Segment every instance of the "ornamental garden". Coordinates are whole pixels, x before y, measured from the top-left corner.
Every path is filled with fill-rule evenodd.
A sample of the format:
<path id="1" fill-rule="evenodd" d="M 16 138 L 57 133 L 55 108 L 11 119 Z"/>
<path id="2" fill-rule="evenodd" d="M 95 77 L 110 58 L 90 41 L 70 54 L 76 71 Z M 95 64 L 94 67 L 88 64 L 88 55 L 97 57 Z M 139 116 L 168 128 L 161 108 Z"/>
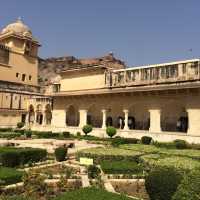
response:
<path id="1" fill-rule="evenodd" d="M 196 200 L 200 199 L 200 145 L 196 144 L 190 144 L 181 139 L 166 143 L 153 141 L 151 137 L 144 136 L 140 139 L 128 138 L 123 138 L 116 136 L 117 130 L 112 127 L 106 127 L 107 138 L 99 138 L 91 135 L 93 127 L 89 125 L 85 125 L 80 132 L 75 133 L 65 132 L 54 133 L 52 132 L 38 132 L 24 129 L 22 124 L 18 124 L 18 128 L 14 129 L 4 128 L 0 128 L 0 199 L 5 200 L 35 200 L 39 199 L 46 200 L 90 200 L 94 199 L 101 200 L 129 200 L 133 199 L 142 200 Z"/>

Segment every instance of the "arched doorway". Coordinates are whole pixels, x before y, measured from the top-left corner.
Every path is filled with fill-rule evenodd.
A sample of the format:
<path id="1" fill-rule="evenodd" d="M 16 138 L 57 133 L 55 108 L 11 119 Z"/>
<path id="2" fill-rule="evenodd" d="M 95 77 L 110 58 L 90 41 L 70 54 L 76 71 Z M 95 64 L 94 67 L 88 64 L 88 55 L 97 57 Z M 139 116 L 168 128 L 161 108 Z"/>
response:
<path id="1" fill-rule="evenodd" d="M 67 110 L 66 113 L 66 125 L 69 126 L 78 126 L 79 124 L 79 116 L 78 109 L 72 105 L 70 105 Z"/>
<path id="2" fill-rule="evenodd" d="M 50 125 L 51 124 L 52 116 L 51 105 L 49 104 L 48 103 L 45 107 L 45 113 L 46 125 Z"/>
<path id="3" fill-rule="evenodd" d="M 42 125 L 43 121 L 43 116 L 42 109 L 42 105 L 40 104 L 38 104 L 36 108 L 36 123 L 40 125 Z"/>
<path id="4" fill-rule="evenodd" d="M 163 131 L 178 132 L 187 132 L 188 126 L 188 115 L 184 107 L 183 107 L 176 102 L 170 102 L 170 105 L 169 103 L 165 105 L 166 106 L 162 108 L 161 122 L 161 126 Z"/>
<path id="5" fill-rule="evenodd" d="M 34 106 L 32 105 L 30 105 L 29 108 L 28 116 L 28 120 L 29 124 L 33 124 L 35 120 L 35 115 Z"/>
<path id="6" fill-rule="evenodd" d="M 150 115 L 147 107 L 141 103 L 137 103 L 135 104 L 130 106 L 128 110 L 129 110 L 128 124 L 129 128 L 129 129 L 144 130 L 149 130 L 150 124 Z"/>
<path id="7" fill-rule="evenodd" d="M 92 105 L 88 110 L 87 117 L 87 124 L 93 125 L 92 126 L 97 128 L 101 128 L 102 124 L 102 114 L 100 110 L 101 109 L 98 109 L 96 105 Z"/>

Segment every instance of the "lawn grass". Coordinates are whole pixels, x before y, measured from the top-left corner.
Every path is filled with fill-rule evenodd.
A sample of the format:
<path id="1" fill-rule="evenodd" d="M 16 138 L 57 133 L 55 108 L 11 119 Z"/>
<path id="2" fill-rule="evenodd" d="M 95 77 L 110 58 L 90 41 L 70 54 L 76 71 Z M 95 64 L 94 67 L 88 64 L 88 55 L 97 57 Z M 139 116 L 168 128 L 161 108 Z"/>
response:
<path id="1" fill-rule="evenodd" d="M 200 166 L 200 150 L 189 149 L 185 149 L 181 150 L 170 148 L 163 148 L 157 147 L 153 145 L 133 144 L 128 144 L 124 145 L 121 145 L 117 148 L 110 147 L 104 148 L 99 148 L 101 147 L 88 149 L 81 151 L 86 153 L 85 157 L 89 156 L 93 157 L 99 161 L 99 163 L 100 163 L 105 160 L 106 162 L 106 156 L 110 156 L 108 160 L 110 163 L 110 169 L 109 166 L 104 165 L 104 170 L 105 170 L 110 173 L 111 173 L 111 166 L 113 161 L 119 161 L 121 160 L 116 158 L 119 157 L 124 156 L 124 157 L 126 161 L 134 161 L 134 159 L 128 159 L 131 158 L 136 158 L 135 160 L 136 162 L 140 161 L 140 162 L 145 164 L 145 166 L 173 166 L 180 169 L 185 170 L 190 170 Z M 115 166 L 112 166 L 114 171 Z M 123 165 L 122 162 L 121 165 Z M 117 168 L 116 171 L 118 170 Z"/>
<path id="2" fill-rule="evenodd" d="M 77 190 L 69 192 L 66 193 L 54 199 L 55 200 L 65 200 L 69 199 L 70 200 L 103 200 L 133 200 L 133 198 L 125 197 L 124 195 L 120 195 L 108 192 L 104 190 L 95 188 L 96 187 L 92 187 L 88 188 L 84 188 Z"/>
<path id="3" fill-rule="evenodd" d="M 171 149 L 165 148 L 160 148 L 153 145 L 149 145 L 135 144 L 130 144 L 126 145 L 120 145 L 120 149 L 132 151 L 137 152 L 149 153 L 153 154 L 155 153 L 168 155 L 172 155 L 177 156 L 190 158 L 200 160 L 200 150 L 188 149 L 184 149 L 178 150 L 180 149 L 175 149 L 169 148 Z"/>
<path id="4" fill-rule="evenodd" d="M 14 184 L 21 181 L 22 179 L 23 173 L 22 171 L 18 171 L 15 169 L 14 168 L 0 167 L 0 185 L 3 185 Z"/>
<path id="5" fill-rule="evenodd" d="M 100 162 L 101 167 L 104 172 L 104 173 L 109 174 L 142 174 L 143 170 L 143 167 L 139 164 L 137 162 L 131 161 L 104 161 Z"/>

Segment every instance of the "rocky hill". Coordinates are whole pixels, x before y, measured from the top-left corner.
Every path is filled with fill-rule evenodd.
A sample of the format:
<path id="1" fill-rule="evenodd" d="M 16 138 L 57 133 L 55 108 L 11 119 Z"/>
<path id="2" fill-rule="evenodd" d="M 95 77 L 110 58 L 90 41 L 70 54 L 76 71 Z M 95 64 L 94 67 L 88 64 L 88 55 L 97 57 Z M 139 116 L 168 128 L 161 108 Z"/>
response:
<path id="1" fill-rule="evenodd" d="M 39 61 L 39 84 L 42 86 L 51 84 L 56 78 L 62 70 L 65 70 L 73 68 L 79 68 L 83 67 L 90 66 L 102 65 L 108 68 L 118 69 L 125 68 L 125 66 L 124 62 L 114 57 L 112 53 L 108 53 L 110 54 L 100 57 L 96 58 L 80 59 L 76 58 L 72 56 L 60 57 L 55 57 L 44 59 L 40 58 Z"/>

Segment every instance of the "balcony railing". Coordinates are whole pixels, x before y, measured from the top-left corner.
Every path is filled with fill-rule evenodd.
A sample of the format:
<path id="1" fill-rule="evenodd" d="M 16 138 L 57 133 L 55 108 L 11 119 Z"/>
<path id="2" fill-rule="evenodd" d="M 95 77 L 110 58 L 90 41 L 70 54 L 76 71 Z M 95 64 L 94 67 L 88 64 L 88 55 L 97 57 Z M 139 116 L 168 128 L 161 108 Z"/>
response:
<path id="1" fill-rule="evenodd" d="M 110 87 L 129 86 L 149 85 L 178 82 L 191 81 L 200 80 L 200 60 L 194 60 L 189 62 L 166 64 L 162 65 L 132 68 L 125 69 L 121 70 L 117 70 L 111 71 L 106 73 L 105 82 L 106 86 Z"/>

